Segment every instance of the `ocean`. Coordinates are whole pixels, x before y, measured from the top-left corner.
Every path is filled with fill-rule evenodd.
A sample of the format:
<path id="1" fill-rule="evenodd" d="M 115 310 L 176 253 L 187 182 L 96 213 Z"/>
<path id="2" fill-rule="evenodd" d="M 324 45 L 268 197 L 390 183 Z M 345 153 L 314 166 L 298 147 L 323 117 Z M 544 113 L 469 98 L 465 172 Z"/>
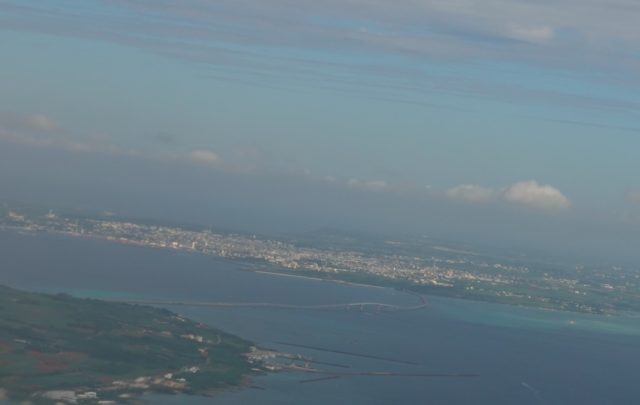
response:
<path id="1" fill-rule="evenodd" d="M 640 396 L 637 367 L 640 362 L 640 316 L 629 314 L 613 317 L 547 311 L 429 296 L 427 307 L 419 311 L 394 312 L 251 308 L 176 307 L 172 310 L 253 341 L 260 346 L 312 356 L 319 361 L 344 365 L 340 370 L 352 372 L 369 371 L 415 374 L 476 374 L 473 378 L 429 377 L 348 376 L 315 382 L 301 382 L 315 377 L 297 373 L 278 373 L 253 379 L 251 388 L 224 392 L 212 398 L 173 396 L 153 396 L 146 399 L 153 404 L 531 404 L 635 404 Z M 311 305 L 370 301 L 400 305 L 416 305 L 416 297 L 393 289 L 350 285 L 245 271 L 242 264 L 205 256 L 121 245 L 98 240 L 74 238 L 56 235 L 22 235 L 0 232 L 0 284 L 33 291 L 62 292 L 97 298 L 237 302 L 265 302 L 299 305 Z M 281 342 L 322 348 L 326 351 L 288 346 Z M 337 352 L 351 352 L 390 360 L 354 356 Z"/>

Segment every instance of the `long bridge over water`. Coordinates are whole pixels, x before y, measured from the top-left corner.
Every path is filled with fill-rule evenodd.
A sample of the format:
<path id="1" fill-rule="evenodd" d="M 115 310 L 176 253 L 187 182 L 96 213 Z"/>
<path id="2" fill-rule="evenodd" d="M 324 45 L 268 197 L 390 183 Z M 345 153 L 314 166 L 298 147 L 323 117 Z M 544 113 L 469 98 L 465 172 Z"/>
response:
<path id="1" fill-rule="evenodd" d="M 419 298 L 420 302 L 415 305 L 399 305 L 375 302 L 361 302 L 330 304 L 305 305 L 257 302 L 220 302 L 198 301 L 164 300 L 123 300 L 123 302 L 133 304 L 163 306 L 213 307 L 214 308 L 260 308 L 283 309 L 320 310 L 344 310 L 397 312 L 398 311 L 413 311 L 422 309 L 427 306 L 426 298 L 420 295 L 412 294 Z"/>

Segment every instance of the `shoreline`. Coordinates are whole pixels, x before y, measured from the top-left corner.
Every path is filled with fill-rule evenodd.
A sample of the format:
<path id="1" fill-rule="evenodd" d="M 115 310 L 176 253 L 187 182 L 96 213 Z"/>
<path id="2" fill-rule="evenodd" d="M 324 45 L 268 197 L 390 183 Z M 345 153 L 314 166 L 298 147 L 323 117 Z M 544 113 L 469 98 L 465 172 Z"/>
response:
<path id="1" fill-rule="evenodd" d="M 393 286 L 387 286 L 359 283 L 348 281 L 292 274 L 285 272 L 271 271 L 258 269 L 264 265 L 245 261 L 241 259 L 220 256 L 194 251 L 178 249 L 167 247 L 150 246 L 144 244 L 103 237 L 96 235 L 83 235 L 66 232 L 53 231 L 27 230 L 17 227 L 0 226 L 0 232 L 16 234 L 27 237 L 36 237 L 42 235 L 71 239 L 86 240 L 146 250 L 170 252 L 180 254 L 199 256 L 233 264 L 236 270 L 283 277 L 290 277 L 318 281 L 322 281 L 351 286 L 384 289 L 394 289 L 398 291 L 403 291 Z M 640 317 L 640 312 L 630 311 L 617 311 L 609 313 L 596 313 L 566 309 L 545 307 L 536 305 L 528 305 L 524 303 L 511 303 L 473 297 L 465 297 L 442 294 L 435 292 L 419 293 L 409 290 L 404 291 L 410 294 L 414 293 L 430 297 L 437 297 L 468 302 L 474 302 L 504 306 L 522 309 L 529 309 L 549 313 L 588 315 L 609 319 L 623 317 Z"/>
<path id="2" fill-rule="evenodd" d="M 316 281 L 328 282 L 333 283 L 352 286 L 371 288 L 382 289 L 393 289 L 393 287 L 388 287 L 370 284 L 358 283 L 340 280 L 331 279 L 316 277 L 300 275 L 291 274 L 286 272 L 280 272 L 263 270 L 243 269 L 242 270 L 256 273 L 269 275 L 283 277 L 288 277 L 304 279 Z"/>

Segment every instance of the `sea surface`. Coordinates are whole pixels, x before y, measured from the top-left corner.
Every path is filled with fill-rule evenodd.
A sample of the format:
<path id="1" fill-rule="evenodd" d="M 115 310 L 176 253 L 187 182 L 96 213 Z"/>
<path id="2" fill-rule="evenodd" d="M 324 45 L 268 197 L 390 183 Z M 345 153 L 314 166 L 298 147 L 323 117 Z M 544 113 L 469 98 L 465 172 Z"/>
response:
<path id="1" fill-rule="evenodd" d="M 610 317 L 548 311 L 428 296 L 428 307 L 419 311 L 396 312 L 245 308 L 174 307 L 174 311 L 251 340 L 264 347 L 311 356 L 320 361 L 344 365 L 349 368 L 325 368 L 348 372 L 371 371 L 417 374 L 478 374 L 472 378 L 436 377 L 392 377 L 348 376 L 316 382 L 300 382 L 317 376 L 297 373 L 279 373 L 253 379 L 254 387 L 221 393 L 212 399 L 180 396 L 154 396 L 147 399 L 154 404 L 486 404 L 640 404 L 640 318 L 632 314 Z M 416 297 L 393 289 L 360 286 L 250 272 L 242 264 L 199 255 L 121 245 L 98 240 L 73 238 L 56 235 L 22 235 L 6 231 L 0 234 L 0 284 L 35 291 L 64 292 L 97 298 L 234 302 L 263 302 L 299 305 L 312 305 L 370 301 L 399 305 L 416 305 Z M 280 343 L 287 342 L 331 350 L 325 351 L 287 346 Z M 350 352 L 389 359 L 385 360 L 336 353 L 331 351 Z"/>

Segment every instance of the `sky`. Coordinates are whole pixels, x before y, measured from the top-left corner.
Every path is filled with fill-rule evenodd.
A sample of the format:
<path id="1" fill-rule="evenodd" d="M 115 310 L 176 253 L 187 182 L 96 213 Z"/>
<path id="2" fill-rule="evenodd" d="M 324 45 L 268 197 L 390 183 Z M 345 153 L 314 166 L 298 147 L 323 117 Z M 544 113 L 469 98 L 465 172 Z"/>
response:
<path id="1" fill-rule="evenodd" d="M 256 231 L 299 231 L 329 227 L 464 238 L 502 244 L 511 243 L 633 257 L 640 237 L 640 4 L 632 0 L 560 0 L 554 1 L 478 0 L 294 0 L 64 0 L 48 1 L 0 0 L 0 198 L 162 217 Z"/>

